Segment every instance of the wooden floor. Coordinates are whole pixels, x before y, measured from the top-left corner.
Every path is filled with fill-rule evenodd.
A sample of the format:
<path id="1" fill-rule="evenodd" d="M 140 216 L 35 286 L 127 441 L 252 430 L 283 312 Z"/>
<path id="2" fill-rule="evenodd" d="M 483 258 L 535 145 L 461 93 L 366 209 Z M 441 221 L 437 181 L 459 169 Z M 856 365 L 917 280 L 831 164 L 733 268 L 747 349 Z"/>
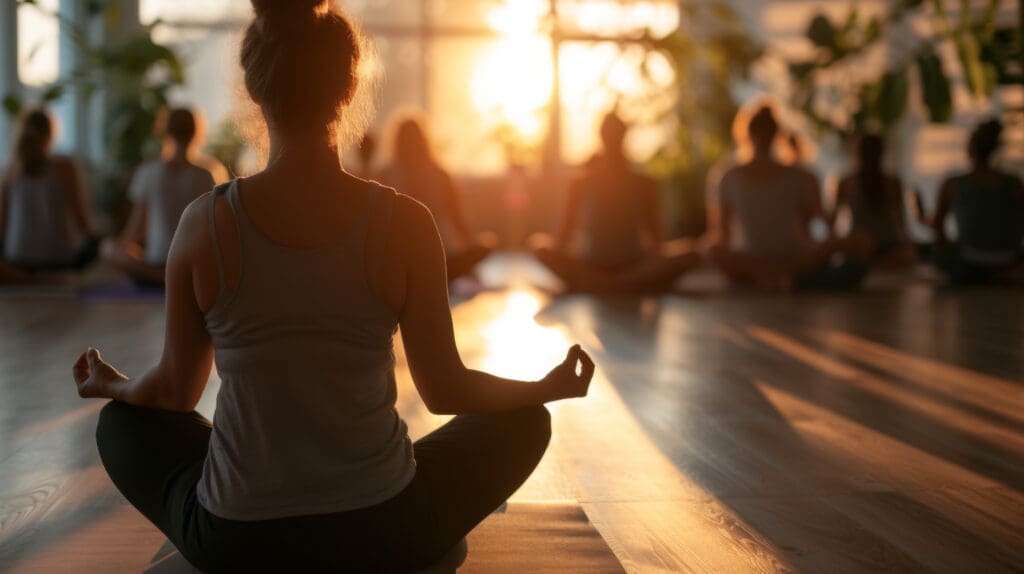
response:
<path id="1" fill-rule="evenodd" d="M 522 260 L 505 258 L 484 269 L 484 279 L 507 287 L 459 299 L 453 309 L 462 354 L 469 365 L 507 375 L 535 378 L 560 359 L 568 345 L 577 340 L 595 357 L 599 369 L 589 398 L 553 404 L 554 436 L 550 451 L 533 477 L 513 498 L 522 501 L 577 500 L 629 572 L 1024 572 L 1024 303 L 1021 291 L 989 289 L 951 291 L 924 284 L 895 284 L 859 294 L 784 294 L 708 291 L 653 298 L 550 297 L 526 284 L 539 270 Z M 137 373 L 157 359 L 162 343 L 162 305 L 155 301 L 84 302 L 59 292 L 44 296 L 0 295 L 0 572 L 58 571 L 139 572 L 159 558 L 165 539 L 123 502 L 99 466 L 92 433 L 100 403 L 79 401 L 70 378 L 72 360 L 89 344 L 100 346 L 104 356 L 128 373 Z M 441 421 L 420 405 L 400 356 L 400 409 L 417 437 Z M 214 377 L 199 410 L 212 415 L 217 381 Z"/>

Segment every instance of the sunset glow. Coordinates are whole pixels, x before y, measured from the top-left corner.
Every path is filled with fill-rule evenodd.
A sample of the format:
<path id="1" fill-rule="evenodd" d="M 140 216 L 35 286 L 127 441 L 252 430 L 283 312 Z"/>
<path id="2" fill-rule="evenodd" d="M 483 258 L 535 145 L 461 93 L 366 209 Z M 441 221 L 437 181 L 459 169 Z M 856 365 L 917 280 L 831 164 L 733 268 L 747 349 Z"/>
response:
<path id="1" fill-rule="evenodd" d="M 486 22 L 500 37 L 477 59 L 470 82 L 473 106 L 489 120 L 490 129 L 510 129 L 523 147 L 537 147 L 546 137 L 554 90 L 555 70 L 551 33 L 554 23 L 547 0 L 505 0 L 486 11 Z M 564 147 L 572 152 L 565 158 L 571 162 L 579 161 L 593 152 L 597 144 L 596 127 L 602 116 L 616 106 L 625 107 L 655 91 L 663 91 L 674 82 L 674 71 L 665 57 L 658 53 L 612 41 L 576 41 L 569 39 L 560 44 L 558 70 Z M 612 37 L 646 31 L 656 37 L 671 33 L 678 25 L 678 6 L 662 2 L 638 2 L 627 4 L 596 2 L 559 2 L 559 28 L 583 34 Z M 637 155 L 645 155 L 660 145 L 660 137 L 638 133 Z"/>

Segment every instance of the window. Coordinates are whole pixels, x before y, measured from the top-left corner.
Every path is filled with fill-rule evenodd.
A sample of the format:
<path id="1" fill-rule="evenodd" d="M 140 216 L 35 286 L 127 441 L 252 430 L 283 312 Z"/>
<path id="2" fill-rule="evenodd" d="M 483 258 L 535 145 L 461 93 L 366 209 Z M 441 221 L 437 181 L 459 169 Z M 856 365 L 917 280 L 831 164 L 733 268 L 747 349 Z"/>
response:
<path id="1" fill-rule="evenodd" d="M 36 87 L 52 83 L 57 80 L 59 71 L 59 25 L 57 17 L 58 0 L 38 0 L 34 5 L 25 3 L 19 4 L 17 13 L 18 37 L 18 65 L 20 81 L 27 86 Z"/>

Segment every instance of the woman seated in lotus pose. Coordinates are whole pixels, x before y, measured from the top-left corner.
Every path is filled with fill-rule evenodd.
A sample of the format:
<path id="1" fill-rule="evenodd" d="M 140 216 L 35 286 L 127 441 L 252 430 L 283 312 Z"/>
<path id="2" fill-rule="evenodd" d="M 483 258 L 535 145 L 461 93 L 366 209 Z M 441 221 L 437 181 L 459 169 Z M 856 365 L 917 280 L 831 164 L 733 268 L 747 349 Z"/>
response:
<path id="1" fill-rule="evenodd" d="M 67 272 L 81 270 L 96 258 L 97 244 L 88 210 L 81 174 L 73 159 L 51 153 L 54 136 L 54 126 L 49 114 L 42 110 L 30 110 L 21 117 L 14 143 L 11 163 L 0 181 L 0 241 L 3 247 L 0 262 L 0 283 L 16 283 L 59 282 L 67 279 Z"/>
<path id="2" fill-rule="evenodd" d="M 563 281 L 570 291 L 599 292 L 643 292 L 669 289 L 680 275 L 700 261 L 689 240 L 663 242 L 657 184 L 651 179 L 635 172 L 624 152 L 623 145 L 628 126 L 615 113 L 609 113 L 601 124 L 602 151 L 583 170 L 583 174 L 571 184 L 560 230 L 555 239 L 540 234 L 530 239 L 536 257 Z M 578 236 L 580 244 L 578 250 L 573 248 Z"/>
<path id="3" fill-rule="evenodd" d="M 899 178 L 885 172 L 882 167 L 884 144 L 882 138 L 874 134 L 864 134 L 858 138 L 856 146 L 856 170 L 840 180 L 835 206 L 830 218 L 834 228 L 840 211 L 847 209 L 852 217 L 850 236 L 864 238 L 866 242 L 866 253 L 870 263 L 881 268 L 898 268 L 913 264 L 917 259 L 917 249 L 908 237 L 903 189 Z"/>
<path id="4" fill-rule="evenodd" d="M 133 205 L 126 227 L 120 239 L 105 241 L 102 247 L 104 260 L 127 274 L 140 283 L 162 285 L 164 281 L 164 271 L 171 240 L 183 212 L 192 201 L 211 190 L 216 183 L 226 180 L 225 169 L 214 160 L 197 153 L 202 141 L 196 115 L 188 108 L 175 108 L 166 113 L 163 131 L 164 147 L 161 159 L 145 163 L 138 167 L 133 177 L 129 192 Z"/>
<path id="5" fill-rule="evenodd" d="M 810 225 L 815 218 L 824 218 L 817 180 L 814 175 L 801 168 L 784 164 L 772 152 L 780 129 L 771 106 L 764 106 L 751 116 L 747 134 L 752 150 L 751 159 L 728 170 L 720 181 L 716 205 L 711 212 L 711 232 L 715 242 L 710 251 L 711 261 L 732 281 L 772 287 L 847 288 L 858 286 L 867 268 L 855 256 L 863 251 L 864 240 L 859 238 L 831 239 L 819 242 L 811 238 Z M 834 262 L 835 256 L 846 256 L 841 262 Z"/>
<path id="6" fill-rule="evenodd" d="M 992 159 L 999 147 L 1002 125 L 995 119 L 980 124 L 971 135 L 968 145 L 971 167 L 969 171 L 946 179 L 940 187 L 937 209 L 931 221 L 938 243 L 933 259 L 934 265 L 955 283 L 980 283 L 1003 280 L 1020 282 L 1024 277 L 1024 263 L 1022 247 L 1024 236 L 1024 186 L 1018 177 L 998 169 L 992 164 Z M 950 242 L 946 231 L 946 220 L 951 213 L 954 217 L 957 228 L 957 242 Z"/>
<path id="7" fill-rule="evenodd" d="M 336 134 L 357 88 L 361 46 L 358 30 L 327 0 L 253 0 L 256 17 L 246 30 L 240 50 L 246 88 L 263 113 L 270 133 L 269 163 L 261 173 L 220 186 L 187 207 L 173 239 L 167 264 L 166 337 L 163 357 L 155 367 L 138 377 L 126 377 L 89 348 L 72 368 L 80 396 L 112 399 L 100 412 L 96 441 L 104 467 L 123 496 L 163 532 L 190 563 L 207 572 L 397 572 L 426 568 L 462 547 L 464 537 L 524 483 L 542 456 L 549 441 L 550 421 L 545 402 L 585 395 L 595 366 L 577 344 L 545 378 L 533 382 L 504 379 L 464 367 L 454 341 L 442 247 L 430 211 L 408 197 L 346 173 L 340 165 Z M 392 337 L 399 326 L 414 383 L 428 410 L 457 416 L 414 444 L 397 410 Z M 222 381 L 212 424 L 194 411 L 215 362 Z"/>
<path id="8" fill-rule="evenodd" d="M 473 235 L 465 218 L 456 187 L 452 178 L 436 159 L 421 121 L 413 117 L 405 117 L 398 120 L 393 130 L 392 164 L 385 168 L 380 175 L 380 182 L 398 189 L 424 204 L 431 212 L 437 223 L 445 248 L 449 278 L 453 279 L 471 273 L 476 265 L 493 251 L 497 243 L 493 234 Z"/>

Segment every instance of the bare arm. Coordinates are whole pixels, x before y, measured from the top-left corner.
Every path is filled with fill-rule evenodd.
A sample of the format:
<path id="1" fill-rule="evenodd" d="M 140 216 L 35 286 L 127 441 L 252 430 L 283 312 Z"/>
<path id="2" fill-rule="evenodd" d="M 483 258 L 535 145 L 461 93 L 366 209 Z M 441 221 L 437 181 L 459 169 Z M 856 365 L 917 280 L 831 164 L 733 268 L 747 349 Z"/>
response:
<path id="1" fill-rule="evenodd" d="M 396 224 L 403 234 L 401 238 L 407 273 L 405 301 L 400 314 L 401 333 L 414 383 L 428 409 L 436 413 L 458 413 L 503 411 L 538 405 L 555 400 L 585 395 L 594 369 L 592 361 L 577 345 L 570 350 L 566 360 L 539 382 L 528 382 L 501 378 L 465 367 L 456 347 L 448 298 L 443 247 L 428 209 L 417 203 L 401 198 L 396 207 Z M 581 363 L 581 375 L 576 374 L 577 363 Z"/>
<path id="2" fill-rule="evenodd" d="M 836 195 L 836 200 L 832 210 L 828 215 L 827 222 L 832 233 L 836 234 L 836 224 L 839 214 L 843 209 L 847 209 L 849 206 L 851 190 L 852 187 L 850 178 L 843 178 L 839 183 Z"/>
<path id="3" fill-rule="evenodd" d="M 10 183 L 10 171 L 6 169 L 0 181 L 0 241 L 2 241 L 5 234 L 7 207 L 8 196 L 9 196 L 8 190 Z"/>
<path id="4" fill-rule="evenodd" d="M 445 173 L 443 178 L 444 184 L 443 194 L 445 207 L 450 222 L 455 230 L 458 234 L 461 241 L 466 245 L 474 245 L 476 240 L 466 221 L 456 187 L 450 175 Z"/>
<path id="5" fill-rule="evenodd" d="M 642 190 L 644 195 L 646 206 L 646 233 L 652 250 L 658 251 L 664 239 L 658 193 L 657 184 L 652 180 L 645 179 L 645 183 Z"/>
<path id="6" fill-rule="evenodd" d="M 939 198 L 935 212 L 930 223 L 935 235 L 937 243 L 943 244 L 948 242 L 945 230 L 945 222 L 953 203 L 956 191 L 951 179 L 947 179 L 942 184 L 939 191 Z"/>
<path id="7" fill-rule="evenodd" d="M 563 214 L 557 238 L 556 239 L 556 245 L 559 250 L 564 252 L 568 249 L 573 240 L 582 202 L 582 189 L 578 181 L 574 181 L 569 187 L 566 205 Z"/>
<path id="8" fill-rule="evenodd" d="M 723 177 L 719 178 L 714 193 L 710 194 L 710 198 L 707 216 L 708 220 L 708 232 L 712 242 L 729 245 L 732 237 L 732 209 L 725 197 L 724 191 L 732 174 L 727 173 Z"/>
<path id="9" fill-rule="evenodd" d="M 133 202 L 127 222 L 121 236 L 123 240 L 141 244 L 144 240 L 148 216 L 147 206 L 144 201 Z"/>
<path id="10" fill-rule="evenodd" d="M 74 375 L 81 397 L 111 398 L 133 405 L 183 412 L 188 412 L 194 409 L 200 398 L 212 368 L 213 350 L 205 325 L 203 314 L 197 302 L 193 285 L 193 255 L 205 229 L 207 202 L 196 201 L 187 209 L 171 245 L 166 272 L 166 323 L 163 355 L 157 365 L 138 378 L 128 378 L 103 361 L 96 349 L 90 349 L 80 357 L 74 367 Z"/>
<path id="11" fill-rule="evenodd" d="M 893 216 L 895 219 L 901 238 L 905 241 L 909 240 L 909 232 L 907 224 L 907 217 L 904 192 L 901 181 L 899 177 L 888 178 L 892 186 L 890 193 L 890 199 L 892 203 Z"/>

